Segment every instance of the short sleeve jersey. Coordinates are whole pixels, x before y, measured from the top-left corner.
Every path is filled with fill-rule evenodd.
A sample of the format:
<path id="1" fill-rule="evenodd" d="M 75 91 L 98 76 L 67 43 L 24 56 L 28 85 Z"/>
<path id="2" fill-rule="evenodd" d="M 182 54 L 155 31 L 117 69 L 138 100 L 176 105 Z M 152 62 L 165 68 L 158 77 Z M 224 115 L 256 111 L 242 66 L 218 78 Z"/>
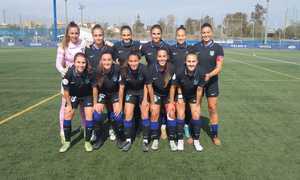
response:
<path id="1" fill-rule="evenodd" d="M 160 70 L 159 65 L 158 63 L 154 63 L 156 64 L 152 64 L 149 68 L 150 78 L 153 88 L 154 92 L 154 94 L 161 96 L 168 96 L 170 88 L 176 78 L 174 66 L 170 63 L 168 64 L 169 68 L 169 74 L 167 78 L 168 82 L 166 85 L 165 80 L 165 76 L 167 76 L 165 70 L 163 71 Z"/>
<path id="2" fill-rule="evenodd" d="M 93 79 L 89 73 L 87 72 L 86 71 L 81 74 L 78 74 L 75 69 L 75 66 L 71 66 L 73 67 L 69 68 L 66 74 L 63 78 L 62 81 L 62 85 L 64 89 L 65 90 L 69 91 L 71 97 L 72 96 L 83 97 L 88 96 L 92 96 L 92 89 Z"/>
<path id="3" fill-rule="evenodd" d="M 197 54 L 200 67 L 204 72 L 204 73 L 208 73 L 214 70 L 216 66 L 217 62 L 217 61 L 219 58 L 220 57 L 224 57 L 224 52 L 222 46 L 217 43 L 216 43 L 213 41 L 211 41 L 208 45 L 204 45 L 203 41 L 196 44 L 192 47 L 192 51 Z"/>

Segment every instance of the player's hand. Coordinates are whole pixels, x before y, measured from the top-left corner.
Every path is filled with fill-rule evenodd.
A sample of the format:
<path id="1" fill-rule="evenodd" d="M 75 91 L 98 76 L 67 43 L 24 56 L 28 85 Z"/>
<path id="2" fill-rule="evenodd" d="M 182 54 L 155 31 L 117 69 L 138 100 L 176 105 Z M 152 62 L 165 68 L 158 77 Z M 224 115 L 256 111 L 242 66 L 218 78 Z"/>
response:
<path id="1" fill-rule="evenodd" d="M 105 45 L 110 46 L 111 47 L 115 45 L 112 43 L 112 42 L 105 40 Z"/>
<path id="2" fill-rule="evenodd" d="M 103 112 L 104 108 L 104 106 L 99 103 L 94 104 L 94 107 L 93 107 L 95 111 L 99 112 Z"/>
<path id="3" fill-rule="evenodd" d="M 141 104 L 142 108 L 146 108 L 149 109 L 149 102 L 147 100 L 143 100 Z"/>
<path id="4" fill-rule="evenodd" d="M 63 69 L 61 73 L 61 76 L 64 77 L 68 70 L 68 67 L 67 67 Z"/>
<path id="5" fill-rule="evenodd" d="M 209 73 L 205 74 L 205 81 L 208 81 L 211 77 Z"/>

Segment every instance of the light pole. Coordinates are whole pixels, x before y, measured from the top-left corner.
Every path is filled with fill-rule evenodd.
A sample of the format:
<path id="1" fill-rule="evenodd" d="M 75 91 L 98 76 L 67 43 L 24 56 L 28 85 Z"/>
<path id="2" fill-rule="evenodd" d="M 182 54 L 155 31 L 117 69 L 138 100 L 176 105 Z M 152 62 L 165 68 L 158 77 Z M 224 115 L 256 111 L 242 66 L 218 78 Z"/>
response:
<path id="1" fill-rule="evenodd" d="M 54 29 L 53 30 L 53 37 L 54 41 L 57 41 L 57 20 L 56 5 L 56 0 L 53 0 L 53 21 L 54 19 L 53 25 Z"/>
<path id="2" fill-rule="evenodd" d="M 266 14 L 265 25 L 265 29 L 264 40 L 264 44 L 267 44 L 267 40 L 268 28 L 268 20 L 269 14 L 268 16 L 269 12 L 269 4 L 270 0 L 267 0 Z"/>
<path id="3" fill-rule="evenodd" d="M 68 6 L 67 1 L 69 0 L 65 0 L 65 23 L 66 27 L 69 21 L 68 18 Z"/>
<path id="4" fill-rule="evenodd" d="M 85 8 L 86 7 L 82 4 L 79 4 L 79 9 L 81 12 L 81 26 L 83 26 L 83 11 Z"/>

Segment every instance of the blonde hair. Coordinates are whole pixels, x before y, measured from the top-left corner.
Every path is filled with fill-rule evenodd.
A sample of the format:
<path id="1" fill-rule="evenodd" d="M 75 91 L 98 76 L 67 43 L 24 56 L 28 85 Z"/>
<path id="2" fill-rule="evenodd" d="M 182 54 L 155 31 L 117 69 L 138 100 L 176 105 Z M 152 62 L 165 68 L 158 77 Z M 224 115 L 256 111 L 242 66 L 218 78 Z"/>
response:
<path id="1" fill-rule="evenodd" d="M 66 29 L 63 40 L 62 39 L 61 46 L 64 50 L 65 49 L 67 48 L 70 41 L 70 39 L 68 35 L 71 28 L 77 28 L 78 30 L 78 32 L 80 32 L 80 28 L 79 27 L 75 22 L 71 21 L 66 28 Z"/>

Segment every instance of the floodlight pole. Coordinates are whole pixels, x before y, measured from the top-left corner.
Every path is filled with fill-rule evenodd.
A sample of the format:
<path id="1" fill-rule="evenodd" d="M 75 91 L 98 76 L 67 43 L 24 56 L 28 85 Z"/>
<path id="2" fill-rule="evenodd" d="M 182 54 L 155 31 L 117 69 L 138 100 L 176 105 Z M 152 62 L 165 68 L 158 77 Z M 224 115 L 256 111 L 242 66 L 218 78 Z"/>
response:
<path id="1" fill-rule="evenodd" d="M 268 24 L 269 10 L 269 4 L 270 0 L 267 0 L 266 14 L 265 25 L 265 29 L 264 40 L 264 44 L 267 44 L 267 40 L 268 30 Z"/>
<path id="2" fill-rule="evenodd" d="M 79 5 L 79 9 L 81 12 L 81 26 L 83 26 L 83 11 L 85 7 L 84 5 L 80 4 Z"/>
<path id="3" fill-rule="evenodd" d="M 54 27 L 53 30 L 53 37 L 54 41 L 57 41 L 57 20 L 56 5 L 56 0 L 53 0 L 53 20 L 54 18 L 53 27 Z"/>
<path id="4" fill-rule="evenodd" d="M 69 21 L 68 18 L 68 6 L 67 1 L 69 0 L 65 0 L 65 25 L 67 26 Z"/>

